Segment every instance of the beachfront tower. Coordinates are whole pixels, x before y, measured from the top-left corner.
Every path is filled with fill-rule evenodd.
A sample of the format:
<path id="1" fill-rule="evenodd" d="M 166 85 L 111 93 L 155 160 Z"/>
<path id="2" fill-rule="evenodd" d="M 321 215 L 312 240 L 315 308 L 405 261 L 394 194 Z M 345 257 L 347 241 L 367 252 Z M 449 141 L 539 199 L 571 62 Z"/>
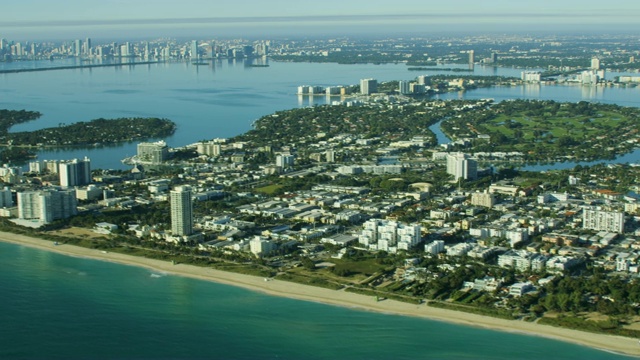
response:
<path id="1" fill-rule="evenodd" d="M 179 186 L 170 192 L 170 200 L 171 218 L 172 234 L 175 236 L 190 236 L 193 232 L 192 194 L 190 186 Z"/>

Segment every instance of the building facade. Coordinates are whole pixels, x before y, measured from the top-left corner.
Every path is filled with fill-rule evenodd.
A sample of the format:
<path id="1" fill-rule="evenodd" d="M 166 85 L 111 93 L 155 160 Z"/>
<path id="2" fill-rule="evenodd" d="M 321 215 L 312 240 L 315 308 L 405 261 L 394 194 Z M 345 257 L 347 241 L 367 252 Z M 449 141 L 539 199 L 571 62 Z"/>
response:
<path id="1" fill-rule="evenodd" d="M 37 191 L 17 193 L 18 205 L 18 218 L 30 220 L 38 220 L 43 223 L 49 223 L 54 220 L 67 218 L 77 214 L 77 202 L 74 190 L 45 190 L 41 191 Z"/>
<path id="2" fill-rule="evenodd" d="M 147 162 L 156 163 L 160 163 L 164 161 L 168 158 L 168 148 L 167 144 L 163 141 L 159 141 L 151 143 L 145 142 L 137 144 L 137 156 L 139 160 Z"/>
<path id="3" fill-rule="evenodd" d="M 190 236 L 193 232 L 193 222 L 192 199 L 192 192 L 190 186 L 179 186 L 170 192 L 171 227 L 173 236 Z"/>
<path id="4" fill-rule="evenodd" d="M 619 233 L 624 233 L 624 223 L 625 221 L 624 212 L 618 211 L 607 211 L 591 207 L 592 208 L 586 207 L 583 210 L 583 229 L 590 229 L 600 231 L 605 231 Z"/>
<path id="5" fill-rule="evenodd" d="M 455 182 L 461 178 L 466 180 L 468 179 L 472 180 L 477 178 L 477 162 L 469 157 L 467 154 L 461 153 L 455 153 L 451 154 L 447 154 L 446 158 L 447 162 L 447 174 L 453 175 Z"/>
<path id="6" fill-rule="evenodd" d="M 360 93 L 363 95 L 369 95 L 377 92 L 377 80 L 369 78 L 370 79 L 361 79 L 360 82 Z"/>
<path id="7" fill-rule="evenodd" d="M 90 159 L 86 157 L 82 160 L 75 159 L 68 161 L 60 162 L 58 168 L 60 186 L 65 187 L 69 187 L 86 185 L 91 183 L 91 172 Z"/>

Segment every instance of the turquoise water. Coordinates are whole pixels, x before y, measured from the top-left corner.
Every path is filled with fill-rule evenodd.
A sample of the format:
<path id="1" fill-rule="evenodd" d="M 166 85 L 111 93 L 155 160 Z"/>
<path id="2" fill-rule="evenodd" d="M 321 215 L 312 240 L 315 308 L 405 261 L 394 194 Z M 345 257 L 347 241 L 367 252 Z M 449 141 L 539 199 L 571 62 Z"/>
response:
<path id="1" fill-rule="evenodd" d="M 493 331 L 407 317 L 381 314 L 271 296 L 225 285 L 168 275 L 141 268 L 66 256 L 0 242 L 0 308 L 2 312 L 0 331 L 0 358 L 122 358 L 293 359 L 611 359 L 627 359 L 622 356 L 547 339 Z"/>

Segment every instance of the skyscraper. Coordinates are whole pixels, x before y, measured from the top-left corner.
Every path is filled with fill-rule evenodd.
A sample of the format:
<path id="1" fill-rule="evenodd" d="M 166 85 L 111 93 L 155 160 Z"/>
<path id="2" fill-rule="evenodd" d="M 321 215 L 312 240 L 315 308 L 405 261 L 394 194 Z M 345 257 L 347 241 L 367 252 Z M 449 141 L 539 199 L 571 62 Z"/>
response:
<path id="1" fill-rule="evenodd" d="M 469 50 L 468 53 L 468 62 L 470 67 L 473 67 L 475 62 L 474 50 Z"/>
<path id="2" fill-rule="evenodd" d="M 191 42 L 190 55 L 191 59 L 197 59 L 198 57 L 198 44 L 197 40 L 192 40 Z"/>
<path id="3" fill-rule="evenodd" d="M 168 158 L 169 153 L 167 144 L 163 140 L 151 143 L 145 142 L 137 144 L 137 156 L 139 160 L 147 162 L 156 163 L 160 163 L 164 161 Z"/>
<path id="4" fill-rule="evenodd" d="M 188 186 L 179 186 L 170 192 L 170 201 L 172 234 L 175 236 L 190 236 L 193 232 L 192 195 L 191 188 Z"/>
<path id="5" fill-rule="evenodd" d="M 70 161 L 60 162 L 58 170 L 59 174 L 60 186 L 65 187 L 79 186 L 91 183 L 92 177 L 91 179 L 90 159 L 86 157 L 82 160 L 74 159 Z"/>
<path id="6" fill-rule="evenodd" d="M 447 173 L 453 175 L 456 182 L 459 178 L 465 179 L 476 179 L 477 175 L 477 162 L 474 160 L 469 158 L 468 154 L 460 153 L 453 154 L 447 154 Z"/>
<path id="7" fill-rule="evenodd" d="M 360 93 L 363 95 L 369 95 L 373 93 L 377 92 L 377 80 L 369 78 L 370 79 L 361 79 L 360 82 Z"/>
<path id="8" fill-rule="evenodd" d="M 405 94 L 403 95 L 410 94 L 410 82 L 408 81 L 399 81 L 399 89 L 400 94 Z"/>
<path id="9" fill-rule="evenodd" d="M 47 190 L 43 191 L 37 191 L 17 193 L 18 207 L 18 217 L 21 219 L 36 219 L 43 223 L 48 223 L 54 220 L 59 219 L 67 218 L 73 215 L 77 214 L 77 202 L 74 190 Z"/>
<path id="10" fill-rule="evenodd" d="M 91 39 L 90 38 L 86 38 L 84 44 L 84 49 L 83 53 L 86 55 L 91 55 L 91 49 L 92 47 L 91 43 Z"/>

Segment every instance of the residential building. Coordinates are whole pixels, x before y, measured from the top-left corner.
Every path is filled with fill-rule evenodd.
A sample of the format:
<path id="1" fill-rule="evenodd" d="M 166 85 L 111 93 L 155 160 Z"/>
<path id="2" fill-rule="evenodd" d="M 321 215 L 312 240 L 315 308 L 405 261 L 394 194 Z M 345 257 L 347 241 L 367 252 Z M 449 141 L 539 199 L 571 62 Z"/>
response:
<path id="1" fill-rule="evenodd" d="M 447 154 L 446 158 L 447 160 L 447 173 L 454 176 L 455 182 L 461 178 L 466 180 L 469 179 L 476 179 L 477 175 L 477 162 L 469 157 L 467 154 L 461 153 L 455 153 L 451 154 Z"/>
<path id="2" fill-rule="evenodd" d="M 222 145 L 217 142 L 213 141 L 209 141 L 205 142 L 201 142 L 197 144 L 197 150 L 198 154 L 205 155 L 209 156 L 210 157 L 220 156 L 222 147 L 220 146 Z"/>
<path id="3" fill-rule="evenodd" d="M 86 185 L 92 182 L 91 174 L 90 159 L 86 157 L 82 160 L 75 159 L 68 161 L 59 162 L 58 172 L 59 176 L 60 186 L 65 187 L 69 187 Z"/>
<path id="4" fill-rule="evenodd" d="M 8 187 L 4 187 L 4 188 L 0 190 L 0 208 L 11 207 L 14 205 L 12 198 L 12 194 L 10 189 Z"/>
<path id="5" fill-rule="evenodd" d="M 410 82 L 406 81 L 399 81 L 399 90 L 398 88 L 399 93 L 404 95 L 412 93 L 410 91 Z"/>
<path id="6" fill-rule="evenodd" d="M 147 142 L 139 143 L 137 146 L 137 158 L 142 161 L 147 162 L 156 163 L 160 163 L 164 161 L 168 158 L 168 148 L 167 144 L 163 141 L 160 141 L 151 143 Z"/>
<path id="7" fill-rule="evenodd" d="M 444 252 L 444 241 L 442 240 L 436 240 L 426 245 L 425 246 L 425 252 L 434 255 Z"/>
<path id="8" fill-rule="evenodd" d="M 179 186 L 170 192 L 171 227 L 173 236 L 190 236 L 193 232 L 193 224 L 192 201 L 192 192 L 190 186 Z"/>
<path id="9" fill-rule="evenodd" d="M 290 167 L 294 165 L 294 156 L 292 155 L 285 154 L 281 154 L 276 156 L 276 166 L 280 167 L 281 168 L 286 168 Z"/>
<path id="10" fill-rule="evenodd" d="M 583 229 L 590 229 L 600 231 L 605 231 L 619 233 L 624 233 L 624 225 L 625 221 L 624 212 L 620 211 L 607 211 L 592 207 L 585 207 L 583 210 Z"/>
<path id="11" fill-rule="evenodd" d="M 369 95 L 377 92 L 377 80 L 369 78 L 370 79 L 361 79 L 360 82 L 360 93 L 363 95 Z"/>
<path id="12" fill-rule="evenodd" d="M 272 241 L 268 239 L 264 238 L 260 236 L 256 236 L 249 242 L 250 250 L 253 254 L 259 257 L 265 256 L 272 252 L 272 251 L 276 249 L 276 244 Z"/>
<path id="13" fill-rule="evenodd" d="M 521 72 L 521 80 L 525 82 L 532 82 L 537 83 L 541 82 L 541 74 L 540 72 L 528 71 L 523 71 L 525 72 Z"/>
<path id="14" fill-rule="evenodd" d="M 421 227 L 417 224 L 405 224 L 394 221 L 375 219 L 367 220 L 363 225 L 363 229 L 359 237 L 359 243 L 373 249 L 395 252 L 398 249 L 408 249 L 418 244 L 421 240 Z"/>
<path id="15" fill-rule="evenodd" d="M 494 206 L 495 204 L 495 196 L 488 192 L 487 191 L 480 193 L 481 192 L 472 193 L 471 198 L 471 204 L 477 206 L 481 206 L 490 208 Z"/>
<path id="16" fill-rule="evenodd" d="M 38 220 L 43 223 L 49 223 L 54 220 L 67 218 L 77 214 L 77 202 L 74 190 L 59 190 L 52 189 L 40 191 L 24 192 L 17 194 L 18 204 L 18 219 Z"/>

